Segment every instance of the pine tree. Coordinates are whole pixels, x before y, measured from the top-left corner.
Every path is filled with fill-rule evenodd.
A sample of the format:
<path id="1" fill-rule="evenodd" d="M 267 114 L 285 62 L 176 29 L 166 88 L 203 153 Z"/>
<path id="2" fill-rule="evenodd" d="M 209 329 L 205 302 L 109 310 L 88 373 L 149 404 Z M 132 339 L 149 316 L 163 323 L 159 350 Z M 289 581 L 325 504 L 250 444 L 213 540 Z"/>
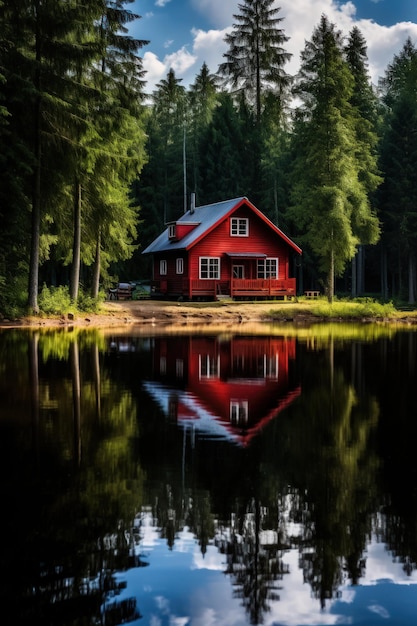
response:
<path id="1" fill-rule="evenodd" d="M 358 28 L 354 27 L 350 33 L 345 50 L 346 59 L 354 80 L 352 96 L 350 100 L 356 119 L 356 155 L 359 171 L 359 179 L 367 194 L 368 202 L 359 206 L 366 212 L 359 212 L 353 216 L 354 224 L 354 230 L 358 233 L 360 240 L 357 253 L 352 261 L 352 296 L 364 292 L 364 244 L 375 244 L 379 236 L 379 222 L 377 218 L 375 208 L 370 204 L 374 199 L 375 192 L 382 181 L 378 167 L 378 143 L 379 139 L 377 131 L 379 121 L 378 100 L 370 81 L 368 70 L 367 48 L 365 39 Z"/>
<path id="2" fill-rule="evenodd" d="M 293 175 L 293 204 L 291 214 L 302 234 L 302 238 L 320 260 L 319 268 L 327 275 L 325 286 L 329 301 L 333 301 L 335 277 L 343 272 L 347 261 L 351 260 L 361 239 L 358 225 L 364 230 L 372 228 L 367 223 L 373 223 L 374 217 L 369 211 L 369 204 L 366 190 L 360 179 L 360 169 L 356 152 L 357 130 L 356 112 L 351 103 L 354 89 L 354 79 L 344 56 L 342 35 L 324 14 L 301 54 L 301 67 L 295 92 L 304 104 L 298 109 L 297 136 L 298 152 Z"/>
<path id="3" fill-rule="evenodd" d="M 163 195 L 163 204 L 162 209 L 164 223 L 177 218 L 184 209 L 184 202 L 186 194 L 184 187 L 184 135 L 187 127 L 186 90 L 181 84 L 182 80 L 176 77 L 174 70 L 170 69 L 165 80 L 161 80 L 153 94 L 153 105 L 152 114 L 155 118 L 158 129 L 161 152 L 161 176 L 157 184 L 161 187 Z"/>
<path id="4" fill-rule="evenodd" d="M 190 147 L 188 151 L 188 161 L 190 165 L 192 185 L 192 189 L 196 194 L 196 199 L 198 205 L 200 202 L 200 158 L 201 160 L 200 145 L 203 134 L 207 128 L 212 119 L 215 108 L 218 103 L 218 95 L 217 80 L 216 76 L 210 73 L 207 64 L 204 62 L 200 72 L 196 77 L 195 81 L 190 87 L 188 95 L 190 127 L 188 133 L 188 143 Z"/>
<path id="5" fill-rule="evenodd" d="M 233 16 L 236 22 L 231 33 L 226 35 L 225 40 L 229 47 L 228 51 L 224 55 L 226 61 L 219 66 L 218 72 L 234 90 L 243 91 L 248 101 L 254 106 L 257 123 L 261 121 L 263 95 L 271 91 L 278 96 L 282 95 L 289 84 L 289 78 L 284 69 L 284 65 L 292 56 L 282 48 L 288 40 L 282 29 L 278 27 L 283 18 L 276 17 L 281 9 L 273 7 L 274 0 L 246 0 L 238 6 L 240 13 Z"/>
<path id="6" fill-rule="evenodd" d="M 378 196 L 380 209 L 384 220 L 384 248 L 390 255 L 391 265 L 397 268 L 397 285 L 392 284 L 392 291 L 402 297 L 402 274 L 408 275 L 408 302 L 414 304 L 416 297 L 416 259 L 415 250 L 417 242 L 417 63 L 417 50 L 408 38 L 399 56 L 395 56 L 380 84 L 386 111 L 380 163 L 385 179 Z"/>
<path id="7" fill-rule="evenodd" d="M 221 104 L 214 111 L 212 121 L 208 126 L 201 143 L 201 173 L 202 187 L 200 200 L 203 204 L 221 201 L 219 200 L 245 195 L 244 180 L 242 173 L 244 166 L 244 144 L 239 116 L 229 94 L 222 94 L 219 100 Z"/>

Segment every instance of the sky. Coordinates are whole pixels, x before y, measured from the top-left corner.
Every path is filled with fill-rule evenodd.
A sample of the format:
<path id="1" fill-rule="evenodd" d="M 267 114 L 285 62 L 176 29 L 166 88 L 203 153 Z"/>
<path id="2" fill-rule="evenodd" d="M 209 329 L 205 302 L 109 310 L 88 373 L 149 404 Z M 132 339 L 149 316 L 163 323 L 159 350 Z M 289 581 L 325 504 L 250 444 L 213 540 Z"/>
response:
<path id="1" fill-rule="evenodd" d="M 146 92 L 151 94 L 159 82 L 166 77 L 169 70 L 174 69 L 176 76 L 186 88 L 193 83 L 205 61 L 212 73 L 216 73 L 227 49 L 224 39 L 226 33 L 230 32 L 235 22 L 233 15 L 239 13 L 238 3 L 244 0 L 135 0 L 125 7 L 142 17 L 130 24 L 129 35 L 150 42 L 139 51 L 146 71 Z M 369 71 L 372 82 L 376 85 L 395 55 L 399 53 L 408 37 L 417 45 L 417 0 L 277 0 L 276 6 L 281 8 L 277 16 L 282 19 L 280 25 L 289 39 L 285 47 L 287 52 L 292 54 L 291 61 L 284 66 L 288 74 L 295 75 L 299 68 L 300 53 L 311 36 L 323 13 L 346 37 L 355 25 L 359 28 L 367 43 L 368 49 Z"/>

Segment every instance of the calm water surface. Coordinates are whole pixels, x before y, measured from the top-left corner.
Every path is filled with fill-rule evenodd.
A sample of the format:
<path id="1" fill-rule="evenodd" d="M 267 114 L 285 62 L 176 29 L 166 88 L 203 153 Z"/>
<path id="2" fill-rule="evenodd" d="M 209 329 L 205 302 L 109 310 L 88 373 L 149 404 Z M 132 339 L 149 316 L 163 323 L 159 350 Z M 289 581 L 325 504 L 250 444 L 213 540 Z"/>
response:
<path id="1" fill-rule="evenodd" d="M 269 326 L 256 336 L 243 328 L 238 332 L 170 335 L 164 334 L 108 335 L 93 331 L 35 331 L 9 330 L 0 332 L 1 577 L 2 625 L 76 626 L 131 624 L 155 626 L 301 626 L 337 624 L 407 626 L 417 624 L 417 410 L 417 331 L 375 325 L 351 326 L 342 324 L 303 329 Z"/>

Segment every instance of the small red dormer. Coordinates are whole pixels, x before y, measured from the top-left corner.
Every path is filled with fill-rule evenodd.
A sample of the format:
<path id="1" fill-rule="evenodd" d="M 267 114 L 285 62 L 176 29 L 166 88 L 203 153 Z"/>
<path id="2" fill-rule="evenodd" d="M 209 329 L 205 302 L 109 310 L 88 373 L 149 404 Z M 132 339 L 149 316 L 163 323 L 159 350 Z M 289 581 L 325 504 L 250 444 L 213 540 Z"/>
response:
<path id="1" fill-rule="evenodd" d="M 197 222 L 174 222 L 168 224 L 168 239 L 171 241 L 179 241 L 183 238 L 190 232 L 200 224 Z"/>

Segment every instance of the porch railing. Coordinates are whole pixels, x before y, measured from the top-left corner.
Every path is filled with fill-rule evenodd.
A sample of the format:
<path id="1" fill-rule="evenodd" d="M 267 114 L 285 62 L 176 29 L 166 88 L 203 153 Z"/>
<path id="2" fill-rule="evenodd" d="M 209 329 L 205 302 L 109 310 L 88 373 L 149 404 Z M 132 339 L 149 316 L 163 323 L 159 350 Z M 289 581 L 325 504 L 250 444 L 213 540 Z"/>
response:
<path id="1" fill-rule="evenodd" d="M 296 278 L 280 279 L 270 279 L 232 279 L 231 284 L 231 296 L 263 295 L 267 296 L 288 295 L 295 295 L 296 285 Z"/>
<path id="2" fill-rule="evenodd" d="M 227 295 L 233 297 L 261 297 L 292 296 L 296 295 L 296 278 L 289 278 L 287 279 L 234 279 L 230 280 L 198 279 L 184 279 L 180 285 L 177 281 L 158 281 L 153 282 L 153 291 L 169 295 L 182 295 L 190 299 L 193 297 L 210 297 L 215 298 L 222 295 Z"/>

